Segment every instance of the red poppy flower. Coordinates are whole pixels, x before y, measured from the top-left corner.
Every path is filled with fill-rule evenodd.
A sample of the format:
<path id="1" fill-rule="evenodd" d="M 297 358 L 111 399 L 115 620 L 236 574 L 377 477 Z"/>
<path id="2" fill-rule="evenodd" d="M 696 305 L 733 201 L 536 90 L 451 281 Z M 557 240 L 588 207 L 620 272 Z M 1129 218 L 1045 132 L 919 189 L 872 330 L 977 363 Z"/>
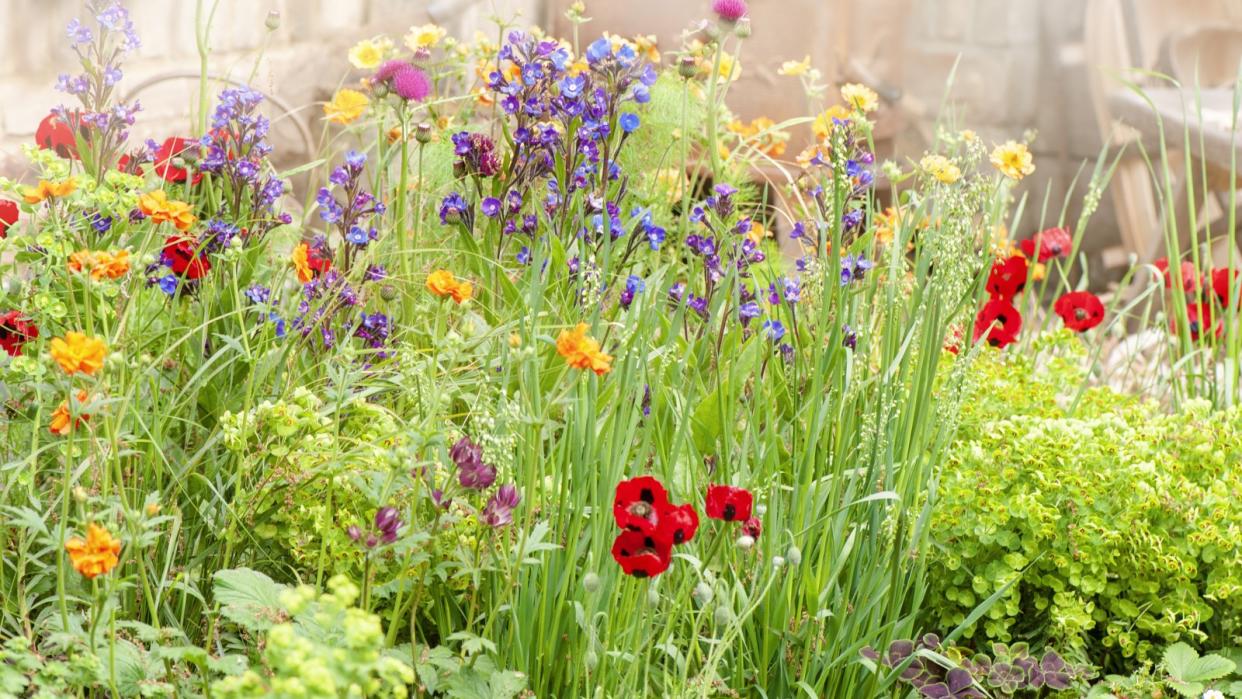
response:
<path id="1" fill-rule="evenodd" d="M 0 200 L 0 238 L 5 238 L 9 227 L 16 223 L 19 217 L 19 210 L 16 202 L 9 200 Z"/>
<path id="2" fill-rule="evenodd" d="M 1180 265 L 1183 289 L 1186 294 L 1197 294 L 1200 287 L 1200 280 L 1198 272 L 1191 261 L 1183 261 Z M 1168 258 L 1161 258 L 1152 263 L 1161 272 L 1166 288 L 1172 288 L 1174 278 L 1170 271 Z"/>
<path id="3" fill-rule="evenodd" d="M 1026 284 L 1028 273 L 1028 264 L 1025 258 L 1016 255 L 1008 258 L 1002 262 L 995 262 L 991 269 L 986 287 L 989 294 L 993 299 L 1002 299 L 1010 302 L 1017 294 L 1022 292 Z"/>
<path id="4" fill-rule="evenodd" d="M 1220 322 L 1213 317 L 1210 303 L 1189 303 L 1187 307 L 1187 317 L 1191 339 L 1196 341 L 1207 332 L 1212 333 L 1217 337 L 1223 335 L 1224 328 Z M 1175 318 L 1170 321 L 1172 331 L 1177 332 L 1177 319 Z"/>
<path id="5" fill-rule="evenodd" d="M 1076 291 L 1063 294 L 1054 304 L 1054 310 L 1062 319 L 1067 327 L 1077 332 L 1082 332 L 1098 326 L 1103 321 L 1105 310 L 1104 305 L 1096 295 L 1086 291 Z"/>
<path id="6" fill-rule="evenodd" d="M 1021 328 L 1022 320 L 1020 313 L 1009 301 L 1002 299 L 992 299 L 986 303 L 977 315 L 974 331 L 974 342 L 978 342 L 982 338 L 986 336 L 988 344 L 994 347 L 1002 348 L 1016 341 Z"/>
<path id="7" fill-rule="evenodd" d="M 307 265 L 314 273 L 317 278 L 331 269 L 332 263 L 332 256 L 330 251 L 324 246 L 309 246 L 307 258 Z"/>
<path id="8" fill-rule="evenodd" d="M 613 557 L 627 575 L 642 578 L 654 577 L 667 570 L 671 562 L 671 544 L 662 542 L 652 535 L 631 531 L 624 531 L 615 538 L 611 551 Z"/>
<path id="9" fill-rule="evenodd" d="M 23 344 L 36 339 L 40 334 L 34 323 L 23 317 L 22 312 L 15 310 L 0 314 L 0 348 L 11 356 L 21 356 Z"/>
<path id="10" fill-rule="evenodd" d="M 1237 289 L 1238 271 L 1225 268 L 1214 270 L 1212 274 L 1212 285 L 1214 293 L 1224 307 L 1229 308 L 1231 298 L 1238 293 Z M 1235 300 L 1235 305 L 1242 306 L 1242 297 Z"/>
<path id="11" fill-rule="evenodd" d="M 78 159 L 77 142 L 73 127 L 54 112 L 48 114 L 39 124 L 36 130 L 35 137 L 36 143 L 40 149 L 54 150 L 61 158 Z"/>
<path id="12" fill-rule="evenodd" d="M 724 485 L 709 485 L 706 496 L 705 509 L 706 515 L 710 518 L 731 521 L 745 520 L 751 517 L 753 502 L 753 495 L 745 489 Z"/>
<path id="13" fill-rule="evenodd" d="M 193 160 L 197 157 L 199 144 L 196 140 L 179 137 L 170 137 L 164 141 L 154 156 L 155 173 L 168 182 L 181 183 L 185 182 L 193 168 L 192 184 L 197 184 L 202 180 L 202 175 L 193 164 Z"/>
<path id="14" fill-rule="evenodd" d="M 756 517 L 751 517 L 742 525 L 743 534 L 756 540 L 760 537 L 762 529 L 762 521 Z"/>
<path id="15" fill-rule="evenodd" d="M 175 274 L 191 280 L 198 279 L 206 275 L 211 270 L 211 264 L 198 242 L 194 238 L 177 235 L 173 235 L 166 239 L 163 251 L 164 262 L 170 267 Z"/>
<path id="16" fill-rule="evenodd" d="M 650 534 L 654 534 L 660 524 L 661 515 L 669 506 L 667 492 L 662 484 L 656 479 L 650 476 L 640 476 L 619 483 L 616 487 L 613 508 L 614 517 L 618 526 L 625 530 Z"/>
<path id="17" fill-rule="evenodd" d="M 121 172 L 140 176 L 144 174 L 144 170 L 141 164 L 136 163 L 134 158 L 129 154 L 124 154 L 118 159 L 117 166 L 117 170 Z"/>
<path id="18" fill-rule="evenodd" d="M 678 506 L 670 505 L 664 508 L 660 516 L 660 523 L 657 535 L 676 544 L 686 543 L 693 539 L 699 525 L 699 518 L 693 506 L 689 503 Z"/>
<path id="19" fill-rule="evenodd" d="M 1028 258 L 1035 258 L 1038 251 L 1038 262 L 1042 263 L 1053 258 L 1063 258 L 1068 256 L 1072 248 L 1073 243 L 1071 233 L 1065 228 L 1056 227 L 1045 230 L 1035 234 L 1031 239 L 1020 241 L 1019 246 L 1024 255 Z"/>

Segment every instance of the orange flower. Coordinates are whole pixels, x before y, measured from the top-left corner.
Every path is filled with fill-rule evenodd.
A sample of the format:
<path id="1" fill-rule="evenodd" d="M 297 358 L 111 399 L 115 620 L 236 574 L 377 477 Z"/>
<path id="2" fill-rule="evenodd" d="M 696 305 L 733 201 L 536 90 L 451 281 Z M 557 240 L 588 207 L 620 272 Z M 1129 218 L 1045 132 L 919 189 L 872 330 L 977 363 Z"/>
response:
<path id="1" fill-rule="evenodd" d="M 59 182 L 50 182 L 46 180 L 40 180 L 37 187 L 23 187 L 23 199 L 30 204 L 35 204 L 43 201 L 51 197 L 64 197 L 76 190 L 76 182 L 72 177 Z"/>
<path id="2" fill-rule="evenodd" d="M 473 294 L 473 284 L 469 281 L 458 281 L 451 271 L 441 269 L 435 271 L 428 275 L 426 282 L 426 288 L 438 297 L 451 297 L 456 303 L 460 304 L 472 298 Z"/>
<path id="3" fill-rule="evenodd" d="M 314 273 L 309 264 L 309 246 L 304 242 L 297 245 L 293 250 L 291 256 L 291 260 L 295 268 L 299 281 L 304 284 L 310 282 L 314 277 Z"/>
<path id="4" fill-rule="evenodd" d="M 155 190 L 139 196 L 139 209 L 156 223 L 171 222 L 179 230 L 184 232 L 190 228 L 196 220 L 189 204 L 181 201 L 167 199 L 166 193 L 162 190 Z"/>
<path id="5" fill-rule="evenodd" d="M 67 264 L 70 271 L 75 272 L 90 271 L 92 279 L 97 280 L 106 279 L 118 279 L 130 270 L 129 250 L 112 251 L 114 252 L 82 250 L 72 253 L 69 258 Z"/>
<path id="6" fill-rule="evenodd" d="M 65 548 L 75 569 L 86 578 L 91 579 L 111 571 L 118 564 L 121 542 L 112 536 L 108 530 L 91 522 L 87 528 L 87 536 L 85 540 L 75 536 L 66 542 Z"/>
<path id="7" fill-rule="evenodd" d="M 67 435 L 91 417 L 83 412 L 76 419 L 72 418 L 69 408 L 69 401 L 65 400 L 54 410 L 48 429 L 54 434 L 62 436 Z M 85 404 L 89 398 L 86 390 L 79 390 L 76 397 L 78 404 Z"/>
<path id="8" fill-rule="evenodd" d="M 613 357 L 602 352 L 598 341 L 586 335 L 588 326 L 584 323 L 579 323 L 572 331 L 564 329 L 558 337 L 556 343 L 558 353 L 563 356 L 571 367 L 584 370 L 589 369 L 602 376 L 610 371 Z"/>
<path id="9" fill-rule="evenodd" d="M 70 331 L 62 338 L 52 338 L 50 350 L 51 356 L 67 374 L 80 373 L 92 375 L 101 368 L 108 349 L 101 339 L 87 336 L 82 332 Z"/>

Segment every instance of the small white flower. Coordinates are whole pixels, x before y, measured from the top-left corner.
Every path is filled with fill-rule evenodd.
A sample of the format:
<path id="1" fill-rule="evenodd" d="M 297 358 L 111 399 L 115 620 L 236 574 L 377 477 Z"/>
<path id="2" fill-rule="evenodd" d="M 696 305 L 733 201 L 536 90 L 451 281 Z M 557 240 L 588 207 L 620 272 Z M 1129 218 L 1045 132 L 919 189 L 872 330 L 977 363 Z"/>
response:
<path id="1" fill-rule="evenodd" d="M 1219 690 L 1212 689 L 1204 692 L 1201 699 L 1226 699 L 1225 695 Z"/>

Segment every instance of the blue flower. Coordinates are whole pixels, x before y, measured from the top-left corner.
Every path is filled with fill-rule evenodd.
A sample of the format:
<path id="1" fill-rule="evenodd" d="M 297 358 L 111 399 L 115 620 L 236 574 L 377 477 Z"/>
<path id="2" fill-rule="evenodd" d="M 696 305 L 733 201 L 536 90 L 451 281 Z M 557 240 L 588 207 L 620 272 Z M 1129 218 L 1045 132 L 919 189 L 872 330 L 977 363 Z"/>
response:
<path id="1" fill-rule="evenodd" d="M 619 124 L 622 130 L 626 134 L 632 133 L 640 127 L 640 119 L 636 114 L 630 113 L 624 113 L 619 120 Z"/>
<path id="2" fill-rule="evenodd" d="M 350 149 L 345 156 L 345 161 L 351 168 L 360 169 L 364 166 L 367 160 L 367 154 Z"/>
<path id="3" fill-rule="evenodd" d="M 178 286 L 178 279 L 176 275 L 172 274 L 168 274 L 158 280 L 159 289 L 170 296 L 176 293 Z"/>
<path id="4" fill-rule="evenodd" d="M 840 274 L 842 286 L 847 285 L 853 281 L 862 280 L 866 271 L 874 267 L 874 263 L 869 261 L 861 254 L 856 256 L 852 255 L 848 255 L 841 260 L 841 270 Z"/>
<path id="5" fill-rule="evenodd" d="M 645 281 L 640 277 L 636 275 L 628 275 L 626 282 L 626 290 L 632 293 L 639 293 L 645 290 Z"/>
<path id="6" fill-rule="evenodd" d="M 770 319 L 764 321 L 762 328 L 768 339 L 773 342 L 777 342 L 783 338 L 786 332 L 785 328 L 779 320 Z"/>
<path id="7" fill-rule="evenodd" d="M 516 255 L 517 262 L 522 265 L 529 265 L 531 258 L 531 253 L 529 247 L 523 245 Z"/>
<path id="8" fill-rule="evenodd" d="M 439 210 L 439 214 L 441 222 L 446 225 L 459 223 L 467 209 L 467 204 L 461 194 L 457 192 L 452 192 L 444 198 Z"/>
<path id="9" fill-rule="evenodd" d="M 593 65 L 612 56 L 612 47 L 611 43 L 607 38 L 601 37 L 589 45 L 586 51 L 587 62 Z"/>
<path id="10" fill-rule="evenodd" d="M 486 216 L 490 218 L 494 218 L 499 215 L 501 211 L 502 203 L 498 198 L 492 197 L 488 197 L 482 200 L 480 207 L 481 212 Z"/>
<path id="11" fill-rule="evenodd" d="M 355 225 L 350 227 L 349 231 L 345 235 L 346 240 L 352 244 L 360 247 L 364 247 L 370 242 L 371 238 L 368 231 L 359 226 Z"/>

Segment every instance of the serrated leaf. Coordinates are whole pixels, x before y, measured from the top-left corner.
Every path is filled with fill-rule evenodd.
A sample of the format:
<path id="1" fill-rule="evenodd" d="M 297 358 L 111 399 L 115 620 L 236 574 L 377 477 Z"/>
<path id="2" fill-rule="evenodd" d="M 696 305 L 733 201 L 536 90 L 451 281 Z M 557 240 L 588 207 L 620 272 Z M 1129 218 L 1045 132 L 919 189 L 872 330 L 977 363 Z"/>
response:
<path id="1" fill-rule="evenodd" d="M 262 573 L 246 568 L 217 571 L 213 577 L 214 582 L 213 591 L 215 600 L 221 607 L 221 615 L 249 631 L 265 631 L 288 618 L 287 611 L 278 599 L 286 587 Z"/>
<path id="2" fill-rule="evenodd" d="M 1180 642 L 1171 645 L 1166 649 L 1162 661 L 1165 671 L 1176 679 L 1185 679 L 1184 669 L 1199 657 L 1198 653 L 1186 643 Z"/>
<path id="3" fill-rule="evenodd" d="M 1210 654 L 1199 658 L 1188 664 L 1182 676 L 1184 680 L 1194 682 L 1207 682 L 1224 677 L 1234 672 L 1236 668 L 1232 661 L 1218 655 Z"/>

